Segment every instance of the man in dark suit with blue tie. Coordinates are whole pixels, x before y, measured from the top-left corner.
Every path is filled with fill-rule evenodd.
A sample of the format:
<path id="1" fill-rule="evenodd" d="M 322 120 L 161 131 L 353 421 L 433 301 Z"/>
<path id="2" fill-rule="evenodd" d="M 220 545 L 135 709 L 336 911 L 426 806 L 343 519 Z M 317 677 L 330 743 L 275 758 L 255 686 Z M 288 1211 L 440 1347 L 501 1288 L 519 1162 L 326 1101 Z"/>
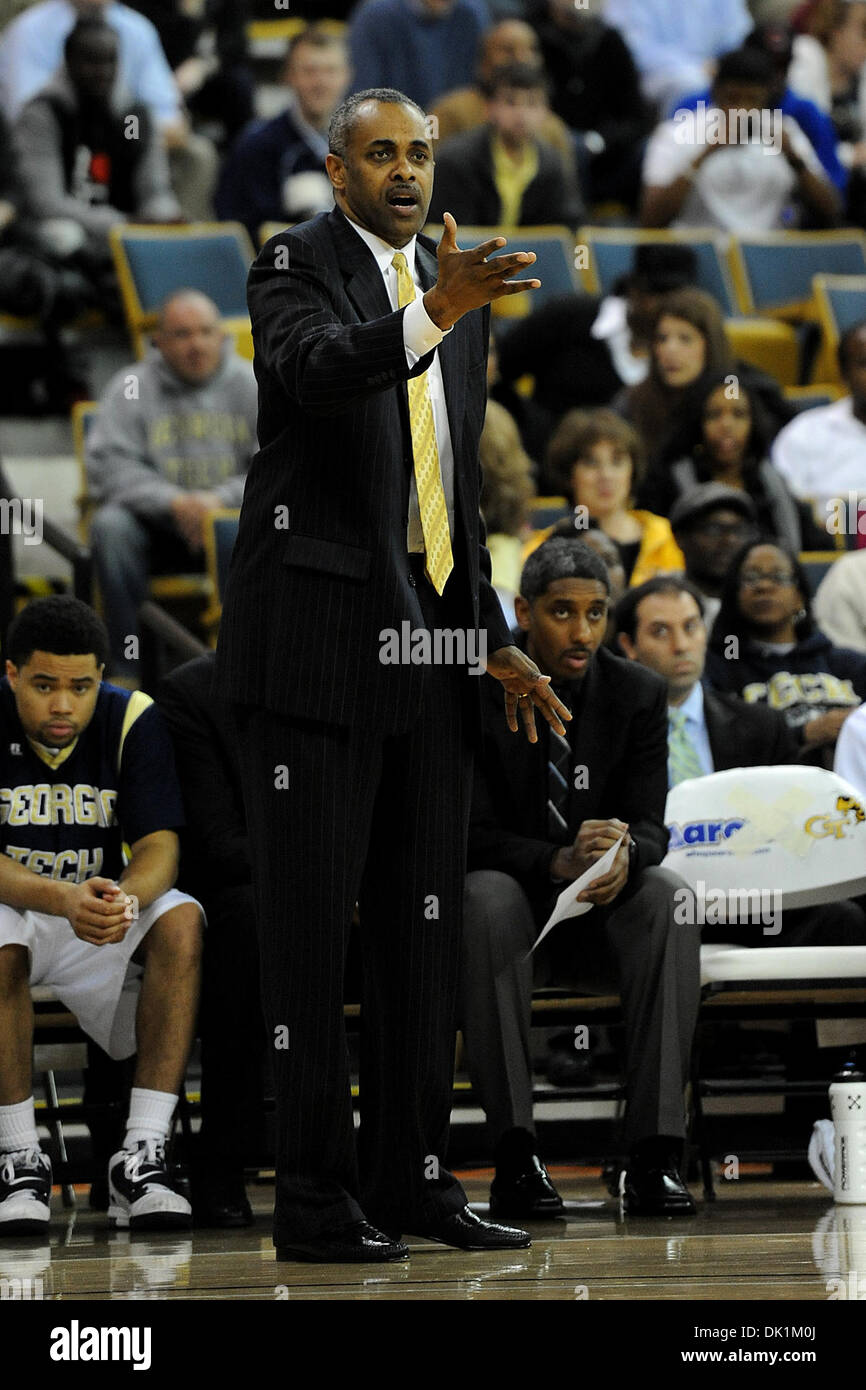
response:
<path id="1" fill-rule="evenodd" d="M 405 1259 L 404 1231 L 470 1250 L 526 1246 L 527 1233 L 478 1220 L 445 1162 L 451 1097 L 458 956 L 473 750 L 480 730 L 479 684 L 469 667 L 483 664 L 504 686 L 506 721 L 534 740 L 536 708 L 559 729 L 568 713 L 534 663 L 514 646 L 493 589 L 478 508 L 490 301 L 540 283 L 508 278 L 535 260 L 531 252 L 494 256 L 503 237 L 460 253 L 451 216 L 439 248 L 420 236 L 432 193 L 433 159 L 424 114 L 399 92 L 378 89 L 348 98 L 332 117 L 327 164 L 337 207 L 268 241 L 250 272 L 249 293 L 259 394 L 259 452 L 250 469 L 224 609 L 217 660 L 219 689 L 236 705 L 258 909 L 265 1015 L 275 1048 L 278 1156 L 274 1238 L 279 1258 L 345 1261 Z M 342 1013 L 344 954 L 356 899 L 360 909 L 363 964 L 360 1133 L 356 1153 Z"/>

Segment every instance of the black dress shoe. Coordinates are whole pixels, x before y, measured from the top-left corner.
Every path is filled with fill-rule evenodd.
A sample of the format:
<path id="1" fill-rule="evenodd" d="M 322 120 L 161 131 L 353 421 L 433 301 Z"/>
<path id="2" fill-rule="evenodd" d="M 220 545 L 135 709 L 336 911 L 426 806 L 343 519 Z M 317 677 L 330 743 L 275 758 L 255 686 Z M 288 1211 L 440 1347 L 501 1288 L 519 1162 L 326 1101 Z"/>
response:
<path id="1" fill-rule="evenodd" d="M 225 1194 L 208 1193 L 202 1196 L 193 1196 L 193 1226 L 199 1229 L 237 1229 L 249 1227 L 254 1224 L 254 1216 L 246 1195 L 240 1196 Z"/>
<path id="2" fill-rule="evenodd" d="M 530 1235 L 521 1229 L 482 1220 L 467 1205 L 462 1210 L 428 1224 L 413 1224 L 412 1233 L 443 1244 L 470 1251 L 517 1249 L 529 1247 L 531 1243 Z"/>
<path id="3" fill-rule="evenodd" d="M 627 1214 L 633 1216 L 692 1216 L 696 1214 L 696 1206 L 676 1167 L 644 1167 L 639 1165 L 630 1167 L 626 1174 L 624 1197 L 624 1204 Z"/>
<path id="4" fill-rule="evenodd" d="M 409 1254 L 408 1247 L 400 1241 L 391 1239 L 362 1219 L 304 1241 L 293 1241 L 289 1244 L 278 1244 L 276 1248 L 277 1261 L 301 1261 L 331 1263 L 346 1263 L 385 1262 L 407 1259 Z"/>
<path id="5" fill-rule="evenodd" d="M 207 1173 L 194 1169 L 191 1174 L 190 1196 L 193 1213 L 193 1223 L 196 1228 L 237 1229 L 254 1225 L 254 1218 L 246 1193 L 243 1169 L 226 1165 L 215 1167 Z"/>
<path id="6" fill-rule="evenodd" d="M 564 1215 L 564 1205 L 549 1176 L 547 1169 L 536 1153 L 526 1159 L 524 1168 L 518 1172 L 508 1171 L 502 1174 L 498 1169 L 491 1185 L 490 1196 L 490 1212 L 492 1216 L 522 1219 L 542 1219 Z"/>

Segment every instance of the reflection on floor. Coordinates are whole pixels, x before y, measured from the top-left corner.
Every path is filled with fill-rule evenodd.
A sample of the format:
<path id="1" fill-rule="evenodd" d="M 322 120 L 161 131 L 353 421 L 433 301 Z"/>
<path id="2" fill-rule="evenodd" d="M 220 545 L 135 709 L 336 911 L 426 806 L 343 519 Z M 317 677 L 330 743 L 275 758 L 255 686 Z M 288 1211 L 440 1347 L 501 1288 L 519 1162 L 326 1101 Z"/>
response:
<path id="1" fill-rule="evenodd" d="M 265 1185 L 250 1188 L 257 1225 L 243 1232 L 194 1231 L 189 1237 L 108 1231 L 105 1215 L 88 1211 L 84 1193 L 75 1212 L 62 1212 L 57 1193 L 49 1241 L 0 1238 L 0 1298 L 104 1300 L 143 1299 L 346 1299 L 713 1300 L 866 1299 L 866 1207 L 835 1207 L 819 1183 L 743 1180 L 721 1184 L 717 1201 L 700 1206 L 697 1218 L 686 1220 L 624 1220 L 596 1175 L 565 1168 L 553 1170 L 555 1181 L 569 1205 L 567 1220 L 533 1224 L 533 1248 L 499 1255 L 468 1254 L 410 1238 L 411 1258 L 405 1263 L 382 1266 L 324 1266 L 277 1262 L 269 1234 L 273 1189 Z M 470 1174 L 463 1177 L 471 1201 L 484 1211 L 488 1178 Z"/>

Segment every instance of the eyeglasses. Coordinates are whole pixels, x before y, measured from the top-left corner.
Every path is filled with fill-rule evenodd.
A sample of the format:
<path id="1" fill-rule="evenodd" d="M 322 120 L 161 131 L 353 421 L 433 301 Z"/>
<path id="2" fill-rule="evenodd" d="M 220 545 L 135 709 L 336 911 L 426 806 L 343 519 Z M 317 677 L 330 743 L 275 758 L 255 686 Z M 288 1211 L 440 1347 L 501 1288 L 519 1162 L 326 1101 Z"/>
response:
<path id="1" fill-rule="evenodd" d="M 787 586 L 796 583 L 793 572 L 779 570 L 762 572 L 754 570 L 744 570 L 739 577 L 739 587 L 750 588 L 756 587 L 763 582 L 770 583 L 777 586 Z"/>

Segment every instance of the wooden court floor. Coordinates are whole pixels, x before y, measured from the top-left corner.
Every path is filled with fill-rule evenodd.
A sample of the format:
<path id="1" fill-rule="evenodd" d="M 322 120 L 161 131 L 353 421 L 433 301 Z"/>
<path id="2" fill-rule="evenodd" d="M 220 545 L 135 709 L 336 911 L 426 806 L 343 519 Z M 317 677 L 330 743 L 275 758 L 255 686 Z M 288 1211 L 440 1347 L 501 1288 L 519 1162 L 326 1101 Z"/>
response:
<path id="1" fill-rule="evenodd" d="M 82 1192 L 76 1212 L 64 1212 L 55 1191 L 50 1241 L 0 1239 L 0 1291 L 19 1288 L 45 1300 L 426 1300 L 708 1300 L 818 1301 L 856 1297 L 858 1272 L 866 1296 L 866 1207 L 836 1207 L 820 1184 L 747 1178 L 720 1184 L 717 1201 L 700 1205 L 696 1219 L 624 1220 L 595 1171 L 553 1167 L 551 1172 L 569 1207 L 567 1219 L 532 1224 L 532 1249 L 501 1254 L 470 1254 L 411 1238 L 408 1262 L 382 1266 L 328 1266 L 277 1262 L 269 1234 L 273 1188 L 257 1184 L 249 1189 L 256 1216 L 255 1227 L 239 1232 L 196 1231 L 187 1236 L 109 1232 L 104 1214 L 89 1211 Z M 471 1203 L 484 1213 L 491 1174 L 462 1174 Z"/>

